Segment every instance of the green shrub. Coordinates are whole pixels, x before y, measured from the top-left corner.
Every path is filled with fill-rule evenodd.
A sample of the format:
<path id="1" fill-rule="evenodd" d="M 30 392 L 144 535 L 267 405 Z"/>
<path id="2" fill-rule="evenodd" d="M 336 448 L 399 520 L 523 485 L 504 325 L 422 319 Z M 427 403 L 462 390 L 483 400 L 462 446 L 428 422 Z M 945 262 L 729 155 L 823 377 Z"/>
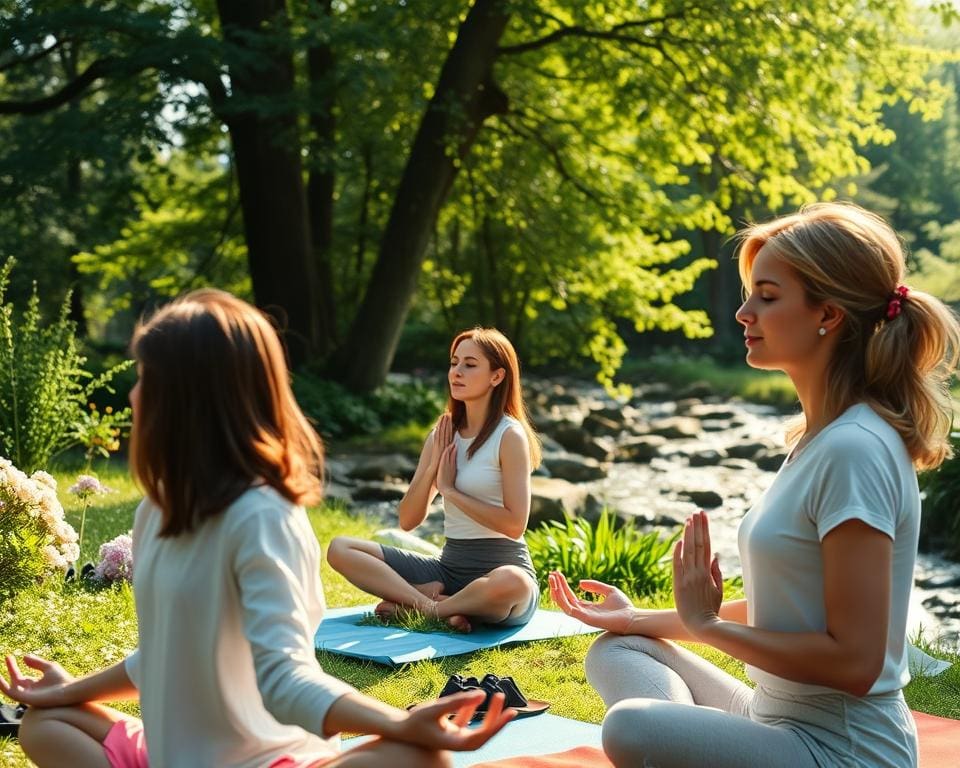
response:
<path id="1" fill-rule="evenodd" d="M 55 479 L 43 471 L 38 471 L 29 477 L 14 466 L 6 459 L 0 459 L 0 600 L 8 599 L 21 590 L 38 582 L 44 577 L 57 570 L 65 571 L 69 563 L 75 561 L 79 555 L 76 531 L 64 520 L 64 511 L 57 497 Z"/>
<path id="2" fill-rule="evenodd" d="M 953 458 L 943 463 L 938 469 L 920 475 L 920 486 L 923 493 L 923 504 L 921 520 L 920 541 L 924 549 L 932 549 L 943 550 L 949 557 L 960 558 L 960 473 L 960 433 L 955 433 L 952 437 L 954 453 Z"/>
<path id="3" fill-rule="evenodd" d="M 66 297 L 56 318 L 47 324 L 43 322 L 36 286 L 20 318 L 15 317 L 13 304 L 6 301 L 6 292 L 14 259 L 9 259 L 0 270 L 0 453 L 28 472 L 48 466 L 51 458 L 72 446 L 83 445 L 89 452 L 95 441 L 110 436 L 110 447 L 119 435 L 115 431 L 128 420 L 129 412 L 125 410 L 111 415 L 109 427 L 101 430 L 98 417 L 90 414 L 87 404 L 97 390 L 108 389 L 112 376 L 131 365 L 131 361 L 120 363 L 97 377 L 85 369 L 86 358 L 81 354 L 75 331 L 75 325 L 69 318 L 70 296 Z"/>
<path id="4" fill-rule="evenodd" d="M 671 559 L 672 549 L 679 536 L 679 530 L 663 539 L 657 531 L 643 533 L 630 523 L 621 524 L 612 512 L 604 510 L 594 525 L 585 519 L 568 517 L 563 521 L 548 521 L 535 530 L 527 533 L 526 539 L 542 588 L 546 586 L 547 575 L 553 570 L 560 570 L 574 585 L 582 579 L 593 579 L 611 584 L 635 596 L 654 594 L 669 588 L 671 583 Z"/>
<path id="5" fill-rule="evenodd" d="M 324 436 L 337 438 L 377 434 L 389 427 L 411 423 L 423 423 L 433 421 L 442 411 L 445 401 L 439 391 L 419 381 L 403 382 L 388 382 L 370 394 L 360 395 L 352 393 L 337 383 L 308 372 L 301 372 L 294 375 L 293 386 L 300 406 Z"/>

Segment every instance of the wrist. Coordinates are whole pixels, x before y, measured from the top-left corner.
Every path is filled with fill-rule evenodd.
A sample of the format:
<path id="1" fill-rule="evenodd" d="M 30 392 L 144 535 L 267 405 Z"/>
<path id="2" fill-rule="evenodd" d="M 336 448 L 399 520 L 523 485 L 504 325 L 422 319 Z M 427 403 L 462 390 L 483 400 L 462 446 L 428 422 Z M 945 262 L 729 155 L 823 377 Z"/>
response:
<path id="1" fill-rule="evenodd" d="M 641 617 L 639 609 L 633 608 L 630 612 L 626 622 L 620 633 L 623 635 L 637 635 L 642 633 L 638 631 L 638 623 Z"/>
<path id="2" fill-rule="evenodd" d="M 389 712 L 384 712 L 383 725 L 380 735 L 387 740 L 398 741 L 402 741 L 407 722 L 410 717 L 409 712 L 391 707 Z"/>
<path id="3" fill-rule="evenodd" d="M 716 614 L 710 614 L 698 619 L 695 626 L 688 628 L 695 637 L 699 640 L 706 643 L 713 644 L 713 640 L 717 638 L 723 631 L 723 625 L 726 623 Z"/>

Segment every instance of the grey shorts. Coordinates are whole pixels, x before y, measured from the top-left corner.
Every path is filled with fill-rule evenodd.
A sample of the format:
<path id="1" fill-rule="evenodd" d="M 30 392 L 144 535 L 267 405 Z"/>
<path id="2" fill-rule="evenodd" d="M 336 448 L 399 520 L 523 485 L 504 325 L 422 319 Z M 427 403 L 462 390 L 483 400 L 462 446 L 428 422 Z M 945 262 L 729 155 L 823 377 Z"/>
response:
<path id="1" fill-rule="evenodd" d="M 505 565 L 512 565 L 521 569 L 529 575 L 535 587 L 534 595 L 528 608 L 520 615 L 506 619 L 498 624 L 507 626 L 526 624 L 533 616 L 539 603 L 539 590 L 535 571 L 525 542 L 502 538 L 484 538 L 480 539 L 446 539 L 440 557 L 436 558 L 397 548 L 381 545 L 385 562 L 407 582 L 416 585 L 437 581 L 443 584 L 445 594 L 453 595 L 478 578 L 488 575 L 495 568 Z"/>

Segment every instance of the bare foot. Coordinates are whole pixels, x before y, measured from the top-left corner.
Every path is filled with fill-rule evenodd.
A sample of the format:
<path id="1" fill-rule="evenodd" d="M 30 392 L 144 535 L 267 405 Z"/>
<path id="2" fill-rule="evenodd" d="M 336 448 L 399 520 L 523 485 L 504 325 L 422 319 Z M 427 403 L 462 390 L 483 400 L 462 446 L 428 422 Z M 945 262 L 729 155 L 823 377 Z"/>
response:
<path id="1" fill-rule="evenodd" d="M 472 626 L 467 616 L 455 614 L 447 617 L 444 619 L 449 626 L 457 632 L 466 633 L 470 633 L 472 630 Z"/>
<path id="2" fill-rule="evenodd" d="M 377 604 L 374 609 L 374 613 L 381 621 L 388 622 L 394 619 L 399 608 L 398 604 L 384 600 Z"/>

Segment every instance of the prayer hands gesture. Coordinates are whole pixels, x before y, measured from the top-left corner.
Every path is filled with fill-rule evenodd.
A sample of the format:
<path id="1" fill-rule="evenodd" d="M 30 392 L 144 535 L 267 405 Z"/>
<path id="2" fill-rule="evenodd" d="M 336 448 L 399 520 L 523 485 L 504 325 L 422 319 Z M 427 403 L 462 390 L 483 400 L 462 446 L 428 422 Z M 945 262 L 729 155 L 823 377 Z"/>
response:
<path id="1" fill-rule="evenodd" d="M 557 570 L 547 575 L 552 600 L 564 613 L 589 625 L 618 634 L 626 634 L 636 614 L 636 610 L 630 600 L 621 590 L 602 582 L 591 580 L 580 580 L 580 588 L 589 593 L 602 596 L 603 600 L 597 603 L 577 598 L 563 574 Z"/>
<path id="2" fill-rule="evenodd" d="M 448 413 L 444 413 L 439 419 L 434 430 L 432 453 L 432 465 L 436 488 L 442 493 L 444 489 L 451 487 L 455 484 L 456 474 L 456 449 L 453 437 L 452 416 Z"/>
<path id="3" fill-rule="evenodd" d="M 20 703 L 39 708 L 58 706 L 62 704 L 62 694 L 64 687 L 74 680 L 60 665 L 37 656 L 28 654 L 23 657 L 26 665 L 41 672 L 42 676 L 38 679 L 27 677 L 22 674 L 13 655 L 6 655 L 6 664 L 10 680 L 8 681 L 0 674 L 0 691 L 10 698 Z"/>
<path id="4" fill-rule="evenodd" d="M 455 443 L 451 443 L 442 453 L 437 473 L 436 485 L 439 492 L 444 495 L 455 486 L 457 474 L 457 448 Z"/>
<path id="5" fill-rule="evenodd" d="M 682 539 L 676 544 L 673 555 L 674 596 L 677 613 L 687 630 L 696 637 L 707 625 L 717 620 L 723 597 L 723 583 L 718 559 L 711 552 L 708 518 L 701 510 L 687 519 Z"/>
<path id="6" fill-rule="evenodd" d="M 484 691 L 477 690 L 443 697 L 431 702 L 422 703 L 411 709 L 408 716 L 400 725 L 400 731 L 393 736 L 399 740 L 434 749 L 465 751 L 477 749 L 492 737 L 516 715 L 516 710 L 503 710 L 504 696 L 501 692 L 492 696 L 486 715 L 476 728 L 468 727 L 475 710 L 484 700 L 486 695 Z"/>
<path id="7" fill-rule="evenodd" d="M 443 452 L 453 441 L 453 430 L 452 419 L 450 413 L 445 413 L 440 416 L 435 427 L 433 435 L 433 448 L 432 455 L 436 464 L 439 465 L 439 458 Z"/>

